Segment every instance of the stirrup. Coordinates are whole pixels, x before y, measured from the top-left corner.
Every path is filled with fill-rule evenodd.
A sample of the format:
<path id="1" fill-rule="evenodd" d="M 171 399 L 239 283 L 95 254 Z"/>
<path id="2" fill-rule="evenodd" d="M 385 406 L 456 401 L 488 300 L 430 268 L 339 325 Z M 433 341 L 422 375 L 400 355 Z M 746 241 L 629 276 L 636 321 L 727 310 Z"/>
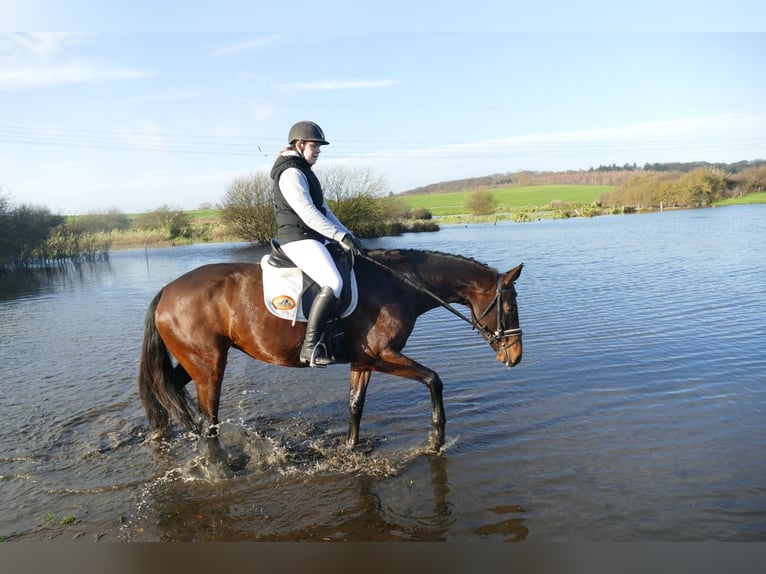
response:
<path id="1" fill-rule="evenodd" d="M 323 342 L 319 342 L 314 347 L 308 360 L 301 358 L 301 362 L 305 363 L 308 362 L 310 368 L 311 367 L 323 368 L 330 364 L 334 364 L 335 362 L 332 358 L 328 356 L 327 349 Z M 318 355 L 321 346 L 323 352 Z M 316 362 L 318 358 L 320 362 Z"/>

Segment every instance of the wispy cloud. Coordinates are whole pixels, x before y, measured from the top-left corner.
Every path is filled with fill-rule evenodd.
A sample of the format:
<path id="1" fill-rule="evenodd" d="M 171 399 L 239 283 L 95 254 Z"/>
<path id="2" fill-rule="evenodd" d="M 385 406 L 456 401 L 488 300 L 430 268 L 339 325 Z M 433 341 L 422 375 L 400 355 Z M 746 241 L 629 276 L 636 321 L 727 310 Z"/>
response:
<path id="1" fill-rule="evenodd" d="M 258 121 L 263 121 L 268 120 L 274 117 L 276 112 L 276 108 L 273 104 L 266 102 L 253 101 L 249 103 L 247 107 L 250 117 Z"/>
<path id="2" fill-rule="evenodd" d="M 94 36 L 89 34 L 47 33 L 30 34 L 15 33 L 13 34 L 0 34 L 0 91 L 4 91 L 48 87 L 57 85 L 144 78 L 151 75 L 146 71 L 98 65 L 80 57 L 69 57 L 66 52 L 73 47 L 92 40 Z"/>
<path id="3" fill-rule="evenodd" d="M 220 57 L 232 55 L 259 49 L 276 43 L 280 37 L 276 35 L 267 35 L 264 36 L 252 38 L 213 50 L 210 55 L 214 57 Z"/>
<path id="4" fill-rule="evenodd" d="M 190 101 L 202 99 L 206 96 L 205 91 L 199 88 L 169 88 L 166 91 L 146 94 L 129 98 L 130 101 L 155 102 L 171 102 Z"/>
<path id="5" fill-rule="evenodd" d="M 94 38 L 94 34 L 76 33 L 1 33 L 0 38 L 0 58 L 7 59 L 18 57 L 23 58 L 31 57 L 44 58 L 55 56 L 70 47 L 85 43 Z"/>
<path id="6" fill-rule="evenodd" d="M 39 65 L 0 70 L 0 90 L 14 90 L 45 87 L 64 84 L 143 78 L 148 76 L 147 73 L 135 70 L 109 70 L 76 63 L 57 66 L 47 66 Z"/>
<path id="7" fill-rule="evenodd" d="M 555 156 L 560 157 L 578 157 L 585 154 L 607 160 L 612 155 L 623 154 L 630 155 L 637 160 L 645 156 L 668 157 L 672 154 L 684 152 L 725 157 L 725 151 L 748 151 L 761 158 L 766 145 L 766 114 L 753 115 L 721 115 L 697 118 L 640 123 L 608 128 L 577 130 L 546 133 L 537 133 L 453 144 L 385 151 L 378 149 L 373 152 L 359 152 L 352 155 L 356 158 L 385 159 L 471 157 L 501 157 L 506 158 Z"/>
<path id="8" fill-rule="evenodd" d="M 125 128 L 119 131 L 118 135 L 127 145 L 136 150 L 151 151 L 168 151 L 170 147 L 163 134 L 161 129 L 155 124 L 151 122 L 144 122 L 140 125 L 138 130 Z"/>
<path id="9" fill-rule="evenodd" d="M 397 85 L 399 81 L 393 80 L 321 80 L 323 81 L 306 82 L 284 83 L 275 84 L 278 89 L 289 91 L 324 91 L 341 90 L 360 89 L 383 88 Z"/>

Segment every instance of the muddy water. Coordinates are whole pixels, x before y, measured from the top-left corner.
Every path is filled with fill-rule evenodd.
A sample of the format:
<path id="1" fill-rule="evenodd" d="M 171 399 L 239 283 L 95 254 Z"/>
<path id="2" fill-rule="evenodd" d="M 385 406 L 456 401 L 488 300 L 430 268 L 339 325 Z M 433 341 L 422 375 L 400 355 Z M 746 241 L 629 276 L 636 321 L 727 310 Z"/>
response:
<path id="1" fill-rule="evenodd" d="M 160 287 L 185 271 L 210 261 L 256 260 L 262 252 L 241 243 L 116 252 L 107 264 L 32 275 L 2 284 L 0 299 L 0 412 L 6 431 L 0 439 L 0 536 L 7 540 L 155 541 L 356 540 L 534 541 L 691 540 L 766 540 L 766 356 L 763 327 L 766 322 L 766 205 L 633 216 L 444 228 L 439 232 L 368 241 L 370 246 L 435 249 L 474 257 L 504 271 L 523 261 L 526 267 L 517 285 L 525 348 L 523 363 L 511 370 L 502 366 L 476 333 L 443 309 L 422 316 L 405 352 L 438 370 L 445 384 L 448 446 L 440 457 L 426 453 L 430 406 L 427 390 L 412 382 L 373 374 L 357 452 L 345 451 L 348 369 L 298 370 L 263 365 L 233 351 L 223 388 L 221 440 L 235 475 L 217 479 L 193 439 L 180 435 L 164 446 L 145 441 L 149 430 L 137 395 L 135 380 L 145 308 Z"/>

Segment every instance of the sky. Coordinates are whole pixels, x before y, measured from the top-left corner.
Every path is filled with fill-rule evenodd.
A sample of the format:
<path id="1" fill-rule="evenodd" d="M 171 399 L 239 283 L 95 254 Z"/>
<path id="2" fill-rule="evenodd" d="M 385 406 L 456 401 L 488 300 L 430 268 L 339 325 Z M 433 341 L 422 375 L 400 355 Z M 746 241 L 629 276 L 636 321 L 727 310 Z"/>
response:
<path id="1" fill-rule="evenodd" d="M 442 181 L 525 170 L 548 171 L 583 169 L 611 164 L 688 161 L 733 162 L 766 158 L 766 9 L 760 1 L 539 2 L 487 1 L 482 3 L 388 2 L 367 6 L 359 1 L 287 2 L 123 2 L 3 0 L 0 14 L 0 76 L 0 192 L 13 203 L 40 206 L 64 215 L 114 210 L 133 214 L 164 206 L 187 210 L 220 203 L 232 181 L 269 170 L 293 123 L 311 119 L 323 128 L 330 145 L 323 148 L 317 167 L 339 165 L 372 172 L 391 194 Z"/>

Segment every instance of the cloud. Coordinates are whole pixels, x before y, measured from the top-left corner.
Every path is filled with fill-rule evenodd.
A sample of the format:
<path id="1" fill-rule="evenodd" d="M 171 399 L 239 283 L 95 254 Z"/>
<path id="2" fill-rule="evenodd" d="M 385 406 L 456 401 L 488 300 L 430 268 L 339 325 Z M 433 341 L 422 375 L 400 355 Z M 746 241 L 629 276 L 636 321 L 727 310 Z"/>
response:
<path id="1" fill-rule="evenodd" d="M 94 36 L 93 34 L 77 33 L 2 33 L 0 37 L 0 58 L 25 57 L 45 58 L 53 56 L 65 50 L 69 47 L 90 41 Z"/>
<path id="2" fill-rule="evenodd" d="M 151 93 L 127 98 L 128 101 L 143 102 L 169 102 L 192 101 L 201 99 L 206 96 L 206 92 L 200 88 L 170 88 L 162 92 Z"/>
<path id="3" fill-rule="evenodd" d="M 210 55 L 214 57 L 221 57 L 259 49 L 275 43 L 279 40 L 279 36 L 275 35 L 268 35 L 249 39 L 241 42 L 232 44 L 213 50 Z"/>
<path id="4" fill-rule="evenodd" d="M 146 71 L 98 66 L 86 60 L 65 56 L 69 49 L 82 43 L 91 41 L 95 36 L 91 34 L 41 33 L 34 34 L 22 33 L 0 34 L 0 91 L 20 90 L 47 87 L 58 85 L 143 78 L 150 76 Z"/>
<path id="5" fill-rule="evenodd" d="M 122 129 L 119 133 L 120 138 L 130 147 L 137 150 L 150 151 L 169 151 L 170 147 L 163 135 L 161 129 L 156 125 L 151 122 L 143 122 L 138 130 Z"/>
<path id="6" fill-rule="evenodd" d="M 260 122 L 268 120 L 274 117 L 276 112 L 276 108 L 272 103 L 254 101 L 249 103 L 248 110 L 250 117 Z"/>
<path id="7" fill-rule="evenodd" d="M 749 150 L 761 155 L 766 146 L 766 115 L 719 115 L 708 117 L 640 123 L 615 127 L 532 134 L 437 146 L 353 154 L 358 157 L 401 159 L 408 157 L 469 157 L 481 156 L 524 157 L 545 154 L 574 156 L 587 153 L 594 157 L 604 157 L 614 152 L 626 152 L 638 155 L 660 152 L 664 155 L 669 152 L 688 151 L 715 155 L 722 150 Z"/>
<path id="8" fill-rule="evenodd" d="M 290 91 L 326 91 L 356 89 L 364 89 L 388 87 L 398 84 L 397 80 L 326 80 L 322 81 L 287 83 L 282 83 L 275 85 L 279 89 Z"/>
<path id="9" fill-rule="evenodd" d="M 42 65 L 21 67 L 0 70 L 0 90 L 17 90 L 33 88 L 47 87 L 56 85 L 115 80 L 134 79 L 149 77 L 147 73 L 134 70 L 115 70 L 103 69 L 80 63 L 71 63 L 63 65 L 47 66 Z"/>

